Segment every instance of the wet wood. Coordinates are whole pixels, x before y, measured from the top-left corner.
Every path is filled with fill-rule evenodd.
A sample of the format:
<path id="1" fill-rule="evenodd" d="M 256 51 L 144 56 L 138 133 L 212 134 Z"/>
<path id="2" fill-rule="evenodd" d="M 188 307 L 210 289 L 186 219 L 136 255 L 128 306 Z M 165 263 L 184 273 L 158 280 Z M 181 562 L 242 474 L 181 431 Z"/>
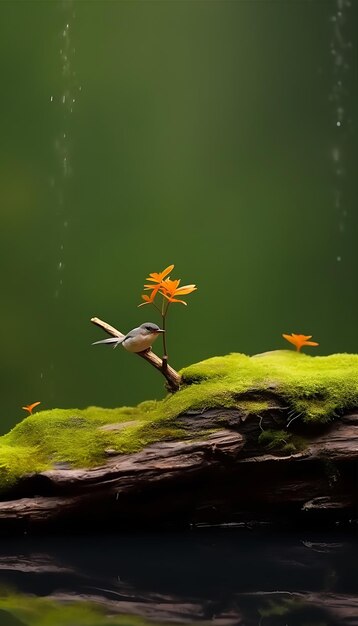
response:
<path id="1" fill-rule="evenodd" d="M 127 537 L 128 552 L 114 551 L 112 563 L 110 554 L 104 553 L 105 564 L 98 570 L 99 563 L 88 558 L 84 562 L 93 569 L 82 569 L 77 562 L 79 546 L 56 555 L 29 551 L 29 545 L 25 550 L 0 556 L 0 581 L 5 580 L 3 597 L 14 588 L 25 604 L 27 597 L 29 612 L 36 588 L 47 589 L 41 596 L 54 606 L 89 603 L 94 611 L 104 611 L 107 617 L 122 615 L 129 619 L 131 615 L 158 624 L 162 623 L 191 624 L 213 621 L 222 626 L 257 626 L 264 615 L 267 624 L 276 624 L 278 616 L 283 615 L 286 623 L 304 623 L 358 626 L 358 596 L 355 592 L 357 584 L 353 577 L 347 584 L 346 573 L 346 554 L 350 544 L 298 542 L 284 546 L 273 539 L 265 552 L 257 538 L 252 541 L 248 538 L 238 546 L 233 542 L 226 544 L 225 539 L 215 551 L 198 550 L 201 557 L 198 568 L 205 567 L 205 574 L 212 589 L 209 597 L 199 578 L 197 584 L 191 575 L 187 583 L 182 575 L 194 566 L 192 549 L 199 546 L 187 538 L 181 554 L 174 554 L 164 552 L 154 573 L 150 562 L 146 568 L 140 548 Z M 262 572 L 251 573 L 252 560 L 262 566 Z M 224 574 L 228 564 L 228 548 L 232 556 L 230 576 Z M 173 571 L 173 562 L 180 571 L 168 581 L 168 572 Z M 159 542 L 149 552 L 155 561 Z M 132 563 L 138 559 L 143 568 L 139 573 Z M 250 551 L 241 551 L 245 541 L 249 544 Z M 120 561 L 120 579 L 116 574 L 117 570 Z M 314 578 L 308 574 L 314 568 Z M 327 572 L 332 575 L 327 583 Z M 181 583 L 177 589 L 178 575 Z M 207 545 L 204 539 L 200 547 Z M 145 543 L 144 554 L 149 547 Z M 265 574 L 269 568 L 269 579 Z"/>
<path id="2" fill-rule="evenodd" d="M 113 528 L 206 525 L 229 523 L 241 525 L 279 524 L 286 523 L 297 525 L 349 523 L 357 519 L 358 501 L 358 415 L 350 414 L 333 423 L 318 428 L 307 438 L 308 426 L 302 433 L 302 424 L 297 426 L 300 436 L 306 436 L 306 447 L 291 454 L 267 449 L 258 442 L 262 428 L 281 428 L 286 419 L 283 408 L 277 400 L 272 402 L 262 419 L 254 415 L 248 416 L 235 409 L 209 409 L 198 414 L 192 411 L 178 417 L 178 423 L 187 433 L 187 438 L 181 441 L 158 442 L 130 455 L 116 454 L 114 449 L 109 450 L 107 461 L 98 467 L 81 469 L 59 468 L 23 478 L 14 489 L 3 495 L 0 504 L 0 530 L 20 531 L 45 526 L 53 528 L 109 527 Z M 105 428 L 118 428 L 116 424 Z"/>

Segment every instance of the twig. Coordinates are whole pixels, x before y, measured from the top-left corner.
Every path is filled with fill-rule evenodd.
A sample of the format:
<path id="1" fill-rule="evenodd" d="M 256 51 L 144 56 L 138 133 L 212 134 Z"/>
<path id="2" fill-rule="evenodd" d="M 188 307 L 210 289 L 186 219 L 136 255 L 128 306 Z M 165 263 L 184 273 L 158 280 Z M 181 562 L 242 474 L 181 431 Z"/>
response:
<path id="1" fill-rule="evenodd" d="M 290 419 L 286 426 L 287 430 L 293 421 L 294 422 L 297 419 L 302 416 L 303 413 L 300 413 L 296 415 Z"/>
<path id="2" fill-rule="evenodd" d="M 170 365 L 166 364 L 165 370 L 163 370 L 163 361 L 151 350 L 135 353 L 147 361 L 154 367 L 161 372 L 167 381 L 169 390 L 174 393 L 179 390 L 181 381 L 180 375 Z M 96 317 L 91 318 L 91 322 L 101 328 L 110 335 L 121 338 L 125 336 L 114 327 L 98 318 Z"/>
<path id="3" fill-rule="evenodd" d="M 264 432 L 264 430 L 262 426 L 263 417 L 262 415 L 258 415 L 259 419 L 260 417 L 259 422 L 259 426 L 262 432 Z"/>

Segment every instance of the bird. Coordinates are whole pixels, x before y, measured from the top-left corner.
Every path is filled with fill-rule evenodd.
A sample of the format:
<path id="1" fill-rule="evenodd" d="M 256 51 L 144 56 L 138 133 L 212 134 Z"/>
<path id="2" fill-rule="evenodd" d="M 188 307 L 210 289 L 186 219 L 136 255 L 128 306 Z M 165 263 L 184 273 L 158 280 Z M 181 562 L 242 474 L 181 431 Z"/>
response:
<path id="1" fill-rule="evenodd" d="M 113 344 L 114 349 L 121 344 L 127 351 L 135 353 L 142 352 L 151 348 L 152 344 L 159 335 L 160 334 L 165 332 L 165 330 L 160 328 L 158 325 L 150 322 L 146 322 L 128 332 L 124 337 L 114 337 L 91 343 L 92 345 L 103 344 Z"/>

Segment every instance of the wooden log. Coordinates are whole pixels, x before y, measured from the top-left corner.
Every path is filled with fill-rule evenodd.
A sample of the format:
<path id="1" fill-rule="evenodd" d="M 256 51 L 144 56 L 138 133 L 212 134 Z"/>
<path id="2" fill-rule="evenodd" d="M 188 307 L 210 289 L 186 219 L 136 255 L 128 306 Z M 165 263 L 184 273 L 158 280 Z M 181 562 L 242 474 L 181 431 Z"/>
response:
<path id="1" fill-rule="evenodd" d="M 62 528 L 109 528 L 207 525 L 229 523 L 244 525 L 288 523 L 292 525 L 312 524 L 347 523 L 357 518 L 358 500 L 358 416 L 352 413 L 333 423 L 321 426 L 307 442 L 304 448 L 291 454 L 267 449 L 258 442 L 262 426 L 257 416 L 244 417 L 238 410 L 223 408 L 203 410 L 199 417 L 191 412 L 177 417 L 177 423 L 186 427 L 187 439 L 180 441 L 161 441 L 132 454 L 117 454 L 112 450 L 106 463 L 98 467 L 79 469 L 54 469 L 23 478 L 16 487 L 3 495 L 0 504 L 0 530 L 20 531 L 46 527 L 55 529 Z M 264 425 L 277 424 L 281 419 L 281 407 L 272 403 Z M 214 427 L 222 429 L 212 432 Z"/>

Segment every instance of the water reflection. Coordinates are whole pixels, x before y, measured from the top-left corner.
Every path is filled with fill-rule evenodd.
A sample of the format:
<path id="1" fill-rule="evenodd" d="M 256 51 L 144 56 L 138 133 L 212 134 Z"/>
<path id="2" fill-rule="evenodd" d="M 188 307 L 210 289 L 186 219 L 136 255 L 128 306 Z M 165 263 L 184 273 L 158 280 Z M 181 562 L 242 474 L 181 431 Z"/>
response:
<path id="1" fill-rule="evenodd" d="M 328 536 L 281 537 L 245 533 L 204 531 L 178 535 L 135 535 L 41 540 L 32 538 L 2 542 L 0 557 L 0 622 L 2 626 L 28 625 L 73 626 L 132 624 L 138 626 L 149 624 L 202 624 L 212 622 L 225 626 L 240 624 L 260 626 L 358 624 L 357 539 Z"/>

